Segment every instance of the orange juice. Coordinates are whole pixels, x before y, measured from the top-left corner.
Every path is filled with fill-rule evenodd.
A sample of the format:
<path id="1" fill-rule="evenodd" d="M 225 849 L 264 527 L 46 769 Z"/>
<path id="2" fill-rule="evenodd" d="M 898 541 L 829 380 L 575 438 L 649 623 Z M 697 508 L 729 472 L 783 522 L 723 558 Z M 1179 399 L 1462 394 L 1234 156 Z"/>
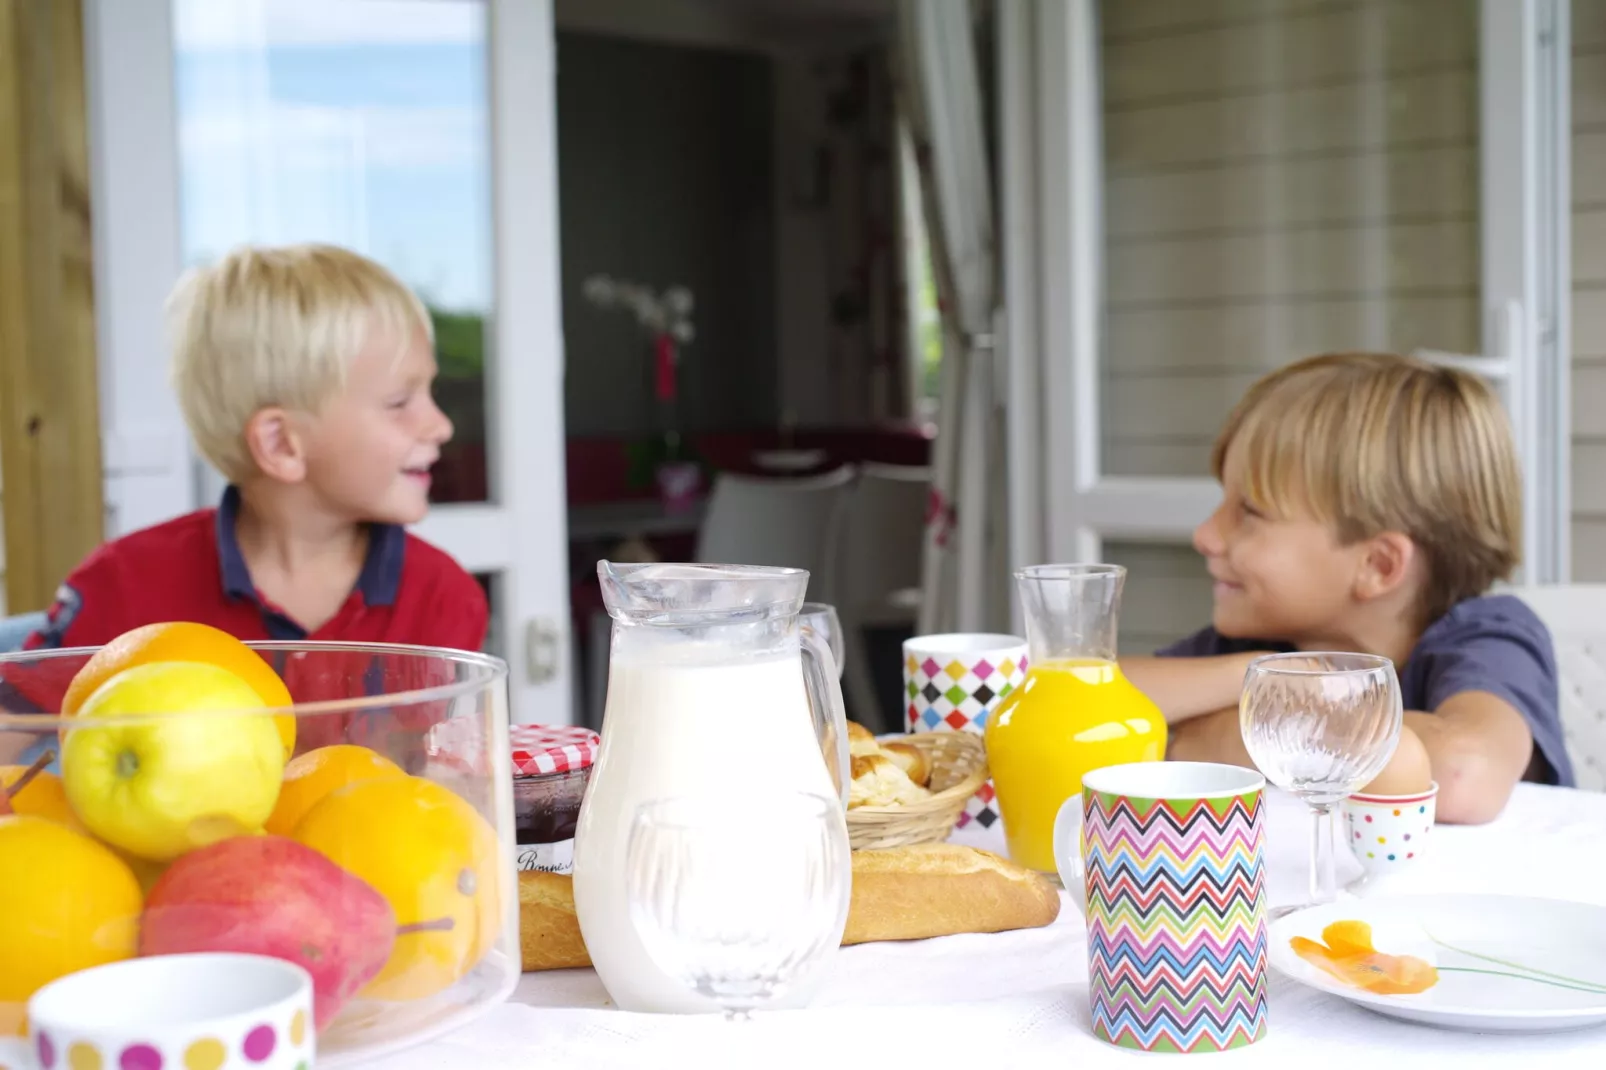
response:
<path id="1" fill-rule="evenodd" d="M 1055 871 L 1052 841 L 1054 820 L 1064 800 L 1080 794 L 1083 774 L 1108 765 L 1163 759 L 1167 737 L 1166 722 L 1154 703 L 1126 679 L 1116 662 L 1104 659 L 1072 658 L 1033 663 L 1022 686 L 1003 700 L 988 721 L 985 736 L 989 764 L 1012 860 L 1040 871 Z"/>

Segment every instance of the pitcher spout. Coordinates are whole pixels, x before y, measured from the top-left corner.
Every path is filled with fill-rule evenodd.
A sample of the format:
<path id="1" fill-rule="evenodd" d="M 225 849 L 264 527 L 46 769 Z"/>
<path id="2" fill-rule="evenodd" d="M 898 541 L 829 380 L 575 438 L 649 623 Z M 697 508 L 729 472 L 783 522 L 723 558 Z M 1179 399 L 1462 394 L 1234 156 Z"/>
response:
<path id="1" fill-rule="evenodd" d="M 1127 569 L 1121 566 L 1105 564 L 1034 565 L 1014 573 L 1021 600 L 1030 656 L 1033 664 L 1064 661 L 1112 661 L 1116 660 L 1120 602 Z"/>

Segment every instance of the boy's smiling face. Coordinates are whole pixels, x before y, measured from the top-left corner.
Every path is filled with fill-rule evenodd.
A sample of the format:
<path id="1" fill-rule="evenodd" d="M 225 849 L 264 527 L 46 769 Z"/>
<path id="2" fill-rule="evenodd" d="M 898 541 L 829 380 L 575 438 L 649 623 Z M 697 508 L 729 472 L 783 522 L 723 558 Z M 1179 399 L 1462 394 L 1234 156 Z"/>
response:
<path id="1" fill-rule="evenodd" d="M 1363 542 L 1344 547 L 1331 526 L 1311 516 L 1270 512 L 1269 508 L 1246 499 L 1241 463 L 1230 447 L 1223 468 L 1223 498 L 1219 507 L 1194 531 L 1193 544 L 1206 560 L 1214 585 L 1213 626 L 1225 637 L 1297 642 L 1327 637 L 1340 628 L 1356 600 L 1356 588 L 1365 576 L 1369 547 Z"/>
<path id="2" fill-rule="evenodd" d="M 452 437 L 452 424 L 435 403 L 430 390 L 438 368 L 428 338 L 422 331 L 414 330 L 399 357 L 394 336 L 375 329 L 349 367 L 345 386 L 304 429 L 308 481 L 330 505 L 358 520 L 402 524 L 416 523 L 427 514 L 431 466 L 438 460 L 441 446 Z"/>

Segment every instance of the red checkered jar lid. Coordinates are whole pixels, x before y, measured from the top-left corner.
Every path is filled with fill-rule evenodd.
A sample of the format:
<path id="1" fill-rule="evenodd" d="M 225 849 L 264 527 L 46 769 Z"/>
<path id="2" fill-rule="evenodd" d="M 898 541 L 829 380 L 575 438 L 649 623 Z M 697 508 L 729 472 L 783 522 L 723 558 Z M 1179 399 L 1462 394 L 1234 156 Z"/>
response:
<path id="1" fill-rule="evenodd" d="M 509 731 L 514 778 L 535 777 L 586 769 L 593 764 L 600 741 L 599 735 L 590 729 L 577 726 L 515 725 Z"/>

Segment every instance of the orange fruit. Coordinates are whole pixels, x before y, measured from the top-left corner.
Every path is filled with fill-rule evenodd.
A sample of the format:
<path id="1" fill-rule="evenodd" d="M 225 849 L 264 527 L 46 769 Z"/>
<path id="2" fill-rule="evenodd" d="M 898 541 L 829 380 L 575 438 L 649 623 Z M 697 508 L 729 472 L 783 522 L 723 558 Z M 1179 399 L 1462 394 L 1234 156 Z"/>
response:
<path id="1" fill-rule="evenodd" d="M 13 813 L 43 817 L 79 831 L 85 830 L 69 805 L 61 779 L 51 772 L 40 772 L 19 792 L 9 799 Z M 0 766 L 0 788 L 8 789 L 26 772 L 28 767 L 17 765 Z"/>
<path id="2" fill-rule="evenodd" d="M 383 777 L 398 777 L 407 775 L 399 766 L 371 749 L 353 744 L 336 744 L 303 753 L 290 761 L 285 768 L 283 781 L 275 808 L 265 824 L 266 833 L 289 837 L 309 810 L 333 791 L 355 782 Z"/>
<path id="3" fill-rule="evenodd" d="M 449 789 L 418 776 L 367 779 L 338 789 L 316 804 L 300 822 L 293 838 L 314 849 L 376 889 L 391 905 L 399 925 L 395 946 L 384 967 L 362 991 L 365 998 L 402 1001 L 428 997 L 454 984 L 480 961 L 501 936 L 504 871 L 511 876 L 511 864 L 501 855 L 496 834 L 481 813 Z"/>
<path id="4" fill-rule="evenodd" d="M 266 660 L 241 641 L 219 629 L 189 621 L 148 624 L 125 633 L 99 649 L 77 672 L 62 699 L 62 716 L 72 716 L 108 679 L 129 668 L 154 662 L 175 661 L 199 662 L 213 665 L 235 674 L 256 692 L 266 708 L 289 708 L 293 703 L 287 687 Z M 293 752 L 296 731 L 295 716 L 286 713 L 275 718 L 287 761 Z"/>
<path id="5" fill-rule="evenodd" d="M 132 872 L 111 850 L 83 834 L 41 817 L 17 814 L 0 819 L 0 1035 L 20 1030 L 27 999 L 44 984 L 76 971 L 134 956 L 144 896 Z"/>

